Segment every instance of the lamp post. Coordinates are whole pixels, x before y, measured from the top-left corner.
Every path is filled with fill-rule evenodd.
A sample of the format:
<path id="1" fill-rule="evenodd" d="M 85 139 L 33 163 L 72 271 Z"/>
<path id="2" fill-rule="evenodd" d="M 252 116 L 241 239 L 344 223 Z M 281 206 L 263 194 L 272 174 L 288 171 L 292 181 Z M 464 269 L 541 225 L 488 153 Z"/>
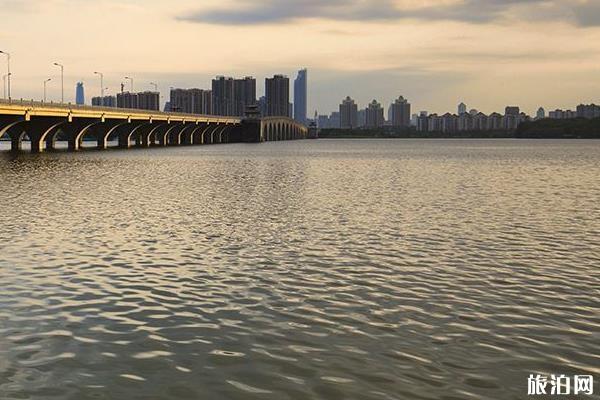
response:
<path id="1" fill-rule="evenodd" d="M 124 79 L 130 80 L 131 90 L 132 94 L 134 91 L 134 87 L 133 78 L 126 76 Z"/>
<path id="2" fill-rule="evenodd" d="M 103 77 L 103 73 L 99 72 L 94 72 L 94 74 L 96 74 L 100 76 L 100 82 L 101 88 L 100 95 L 103 100 L 104 96 L 104 88 Z"/>
<path id="3" fill-rule="evenodd" d="M 12 74 L 4 74 L 2 80 L 3 78 L 3 99 L 6 99 L 7 93 L 7 78 Z"/>
<path id="4" fill-rule="evenodd" d="M 54 65 L 60 67 L 61 71 L 61 103 L 64 104 L 64 65 L 55 62 Z"/>
<path id="5" fill-rule="evenodd" d="M 8 87 L 8 98 L 10 101 L 11 97 L 11 81 L 10 62 L 10 57 L 11 59 L 10 53 L 4 51 L 0 51 L 1 54 L 5 54 L 7 57 L 7 67 Z"/>
<path id="6" fill-rule="evenodd" d="M 49 79 L 44 80 L 43 84 L 44 88 L 43 100 L 44 104 L 46 102 L 47 92 L 47 84 L 50 80 L 51 82 L 51 78 L 47 78 Z"/>
<path id="7" fill-rule="evenodd" d="M 152 82 L 150 82 L 150 85 L 154 86 L 155 90 L 155 92 L 158 92 L 158 85 L 156 83 Z"/>

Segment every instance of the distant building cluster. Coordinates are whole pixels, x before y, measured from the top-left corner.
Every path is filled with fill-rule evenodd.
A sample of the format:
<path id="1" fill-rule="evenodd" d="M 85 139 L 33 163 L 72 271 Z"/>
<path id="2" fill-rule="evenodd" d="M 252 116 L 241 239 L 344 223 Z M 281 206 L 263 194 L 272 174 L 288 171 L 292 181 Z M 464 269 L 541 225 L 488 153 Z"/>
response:
<path id="1" fill-rule="evenodd" d="M 577 118 L 577 111 L 557 109 L 553 111 L 549 111 L 548 118 L 553 119 L 570 119 Z"/>
<path id="2" fill-rule="evenodd" d="M 378 128 L 386 126 L 403 127 L 407 127 L 411 125 L 411 104 L 402 96 L 392 102 L 388 110 L 388 120 L 385 119 L 383 106 L 377 100 L 373 100 L 366 108 L 359 110 L 357 103 L 353 99 L 348 96 L 342 102 L 339 106 L 339 111 L 334 112 L 329 115 L 317 115 L 316 120 L 317 126 L 321 129 L 333 129 Z"/>
<path id="3" fill-rule="evenodd" d="M 567 110 L 557 109 L 548 113 L 548 119 L 571 119 L 580 118 L 589 119 L 600 118 L 600 106 L 593 104 L 586 105 L 582 104 L 577 106 L 576 110 Z M 536 120 L 546 118 L 543 108 L 540 108 L 536 117 Z"/>
<path id="4" fill-rule="evenodd" d="M 529 121 L 531 118 L 524 113 L 520 112 L 519 107 L 513 106 L 509 106 L 505 108 L 505 113 L 501 114 L 495 112 L 487 115 L 474 109 L 467 112 L 465 104 L 461 103 L 458 108 L 459 114 L 448 113 L 441 115 L 435 114 L 429 114 L 425 111 L 421 112 L 417 119 L 417 132 L 437 132 L 450 133 L 470 131 L 503 130 L 516 130 L 521 122 Z"/>
<path id="5" fill-rule="evenodd" d="M 265 80 L 265 95 L 257 99 L 256 79 L 250 76 L 239 78 L 219 76 L 212 80 L 212 89 L 186 88 L 171 88 L 169 98 L 165 105 L 165 111 L 207 115 L 238 116 L 244 116 L 248 108 L 257 107 L 263 116 L 282 116 L 291 117 L 304 124 L 308 124 L 307 107 L 308 91 L 307 87 L 308 73 L 307 69 L 298 70 L 298 76 L 294 81 L 294 105 L 290 101 L 290 79 L 286 76 L 279 74 Z M 121 92 L 114 96 L 98 96 L 92 98 L 92 106 L 156 110 L 160 110 L 160 95 L 159 91 L 134 93 L 124 91 L 122 83 Z M 77 88 L 77 100 L 83 102 L 83 86 Z"/>
<path id="6" fill-rule="evenodd" d="M 588 105 L 580 104 L 577 108 L 577 117 L 579 118 L 592 119 L 596 118 L 600 118 L 600 106 L 598 105 L 592 104 Z"/>
<path id="7" fill-rule="evenodd" d="M 92 98 L 92 105 L 94 106 L 111 107 L 133 109 L 152 110 L 160 110 L 160 96 L 159 92 L 149 91 L 136 93 L 128 92 L 123 92 L 119 93 L 115 96 L 106 96 L 102 97 L 98 96 Z"/>
<path id="8" fill-rule="evenodd" d="M 111 107 L 116 107 L 117 103 L 116 96 L 112 96 L 108 95 L 110 96 L 106 96 L 100 97 L 101 96 L 93 97 L 92 100 L 92 105 L 94 106 Z"/>

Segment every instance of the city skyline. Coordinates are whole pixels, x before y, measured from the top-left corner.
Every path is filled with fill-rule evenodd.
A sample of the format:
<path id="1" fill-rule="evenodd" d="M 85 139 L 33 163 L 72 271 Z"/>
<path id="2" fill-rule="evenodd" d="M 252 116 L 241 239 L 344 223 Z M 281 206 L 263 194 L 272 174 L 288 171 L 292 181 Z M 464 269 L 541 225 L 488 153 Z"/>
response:
<path id="1" fill-rule="evenodd" d="M 85 82 L 88 98 L 99 95 L 100 85 L 94 71 L 105 73 L 105 84 L 114 96 L 125 76 L 134 76 L 139 90 L 151 90 L 150 82 L 157 82 L 165 101 L 170 87 L 205 87 L 215 75 L 240 76 L 253 75 L 259 80 L 279 73 L 293 77 L 298 69 L 306 66 L 310 71 L 308 114 L 329 112 L 336 109 L 340 99 L 348 95 L 364 106 L 375 98 L 384 104 L 402 94 L 411 99 L 414 108 L 438 112 L 454 109 L 459 102 L 474 104 L 487 113 L 502 110 L 506 104 L 516 104 L 531 115 L 541 106 L 547 109 L 566 108 L 573 104 L 597 102 L 600 89 L 600 27 L 596 12 L 600 7 L 590 1 L 571 0 L 523 1 L 428 1 L 425 8 L 408 1 L 337 1 L 327 6 L 308 2 L 260 1 L 243 8 L 236 0 L 225 6 L 211 0 L 201 4 L 187 0 L 173 4 L 156 0 L 142 2 L 105 0 L 91 4 L 74 0 L 29 1 L 25 2 L 2 2 L 5 21 L 0 29 L 3 50 L 11 53 L 13 98 L 40 99 L 42 89 L 41 82 L 49 76 L 54 77 L 48 84 L 48 99 L 56 101 L 60 95 L 58 71 L 52 64 L 57 61 L 65 65 L 65 87 L 69 89 L 78 81 Z M 103 27 L 125 22 L 138 33 L 124 40 L 120 33 Z M 74 91 L 66 89 L 66 101 L 74 102 Z M 55 30 L 55 25 L 68 22 L 69 30 Z M 260 43 L 267 51 L 260 51 L 246 43 Z M 199 38 L 202 44 L 202 54 L 195 54 Z M 184 49 L 187 55 L 184 62 L 179 60 Z M 525 47 L 511 45 L 518 39 Z M 24 34 L 18 27 L 31 26 Z M 265 95 L 260 87 L 256 96 Z M 72 30 L 81 34 L 72 38 Z"/>

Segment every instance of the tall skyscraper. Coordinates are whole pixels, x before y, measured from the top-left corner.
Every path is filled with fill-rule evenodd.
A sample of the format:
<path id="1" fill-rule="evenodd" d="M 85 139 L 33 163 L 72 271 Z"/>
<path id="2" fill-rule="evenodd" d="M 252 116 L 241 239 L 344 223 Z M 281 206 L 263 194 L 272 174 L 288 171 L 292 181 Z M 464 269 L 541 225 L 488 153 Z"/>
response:
<path id="1" fill-rule="evenodd" d="M 234 102 L 233 115 L 239 116 L 243 116 L 247 106 L 255 105 L 257 104 L 256 95 L 256 79 L 249 76 L 241 79 L 235 79 L 233 85 L 233 100 Z"/>
<path id="2" fill-rule="evenodd" d="M 84 85 L 83 82 L 77 82 L 76 87 L 76 104 L 79 105 L 84 105 L 85 103 Z"/>
<path id="3" fill-rule="evenodd" d="M 289 78 L 283 75 L 274 75 L 274 78 L 266 78 L 265 85 L 267 116 L 284 116 L 289 117 L 290 106 L 289 105 Z"/>
<path id="4" fill-rule="evenodd" d="M 216 115 L 220 115 L 227 116 L 234 115 L 234 79 L 230 77 L 219 76 L 212 80 L 212 99 L 213 113 Z"/>
<path id="5" fill-rule="evenodd" d="M 380 103 L 375 100 L 373 100 L 368 106 L 366 110 L 366 119 L 365 126 L 368 128 L 378 128 L 384 126 L 384 110 Z"/>
<path id="6" fill-rule="evenodd" d="M 307 69 L 303 69 L 298 72 L 297 77 L 294 82 L 294 119 L 298 122 L 307 125 Z"/>
<path id="7" fill-rule="evenodd" d="M 401 127 L 406 127 L 410 125 L 411 111 L 411 106 L 406 99 L 402 96 L 401 96 L 393 102 L 391 109 L 392 113 L 391 118 L 392 126 Z"/>
<path id="8" fill-rule="evenodd" d="M 465 114 L 467 113 L 467 106 L 463 103 L 461 102 L 458 106 L 458 115 Z"/>
<path id="9" fill-rule="evenodd" d="M 342 102 L 339 107 L 340 128 L 345 129 L 352 129 L 358 126 L 357 122 L 358 116 L 358 109 L 357 105 L 354 100 L 347 96 Z"/>

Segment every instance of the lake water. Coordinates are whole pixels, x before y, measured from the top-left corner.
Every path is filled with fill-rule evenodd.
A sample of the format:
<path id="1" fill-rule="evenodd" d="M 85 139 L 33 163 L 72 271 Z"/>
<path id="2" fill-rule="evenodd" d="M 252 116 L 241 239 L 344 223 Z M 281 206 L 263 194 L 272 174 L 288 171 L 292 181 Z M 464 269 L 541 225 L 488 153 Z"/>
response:
<path id="1" fill-rule="evenodd" d="M 600 382 L 600 141 L 434 140 L 322 140 L 95 152 L 0 155 L 0 399 L 521 399 L 527 397 L 527 377 L 532 373 L 592 374 Z"/>

